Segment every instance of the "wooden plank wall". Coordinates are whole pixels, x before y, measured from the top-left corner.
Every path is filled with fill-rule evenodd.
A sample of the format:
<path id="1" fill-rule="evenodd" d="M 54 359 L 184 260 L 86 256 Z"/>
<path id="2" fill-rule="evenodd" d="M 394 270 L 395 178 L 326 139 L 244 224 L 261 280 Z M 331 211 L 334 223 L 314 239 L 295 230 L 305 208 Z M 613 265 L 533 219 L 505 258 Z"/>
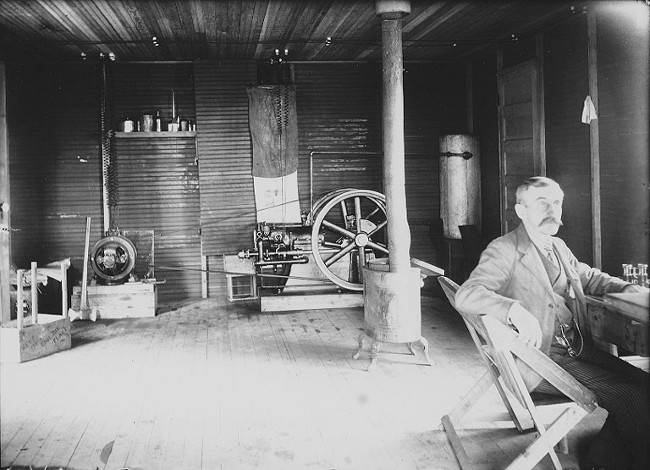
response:
<path id="1" fill-rule="evenodd" d="M 489 54 L 472 62 L 473 112 L 474 133 L 479 139 L 481 154 L 481 185 L 482 217 L 482 236 L 485 241 L 489 241 L 501 235 L 500 212 L 499 163 L 498 116 L 496 103 L 498 103 L 496 74 L 496 61 L 494 56 Z"/>
<path id="2" fill-rule="evenodd" d="M 201 190 L 201 222 L 203 238 L 202 255 L 234 254 L 238 251 L 235 247 L 249 241 L 255 222 L 255 206 L 252 173 L 252 149 L 248 119 L 248 102 L 246 86 L 256 81 L 256 64 L 252 61 L 242 62 L 196 62 L 194 67 L 198 125 L 197 140 Z"/>
<path id="3" fill-rule="evenodd" d="M 581 122 L 581 115 L 584 101 L 588 93 L 587 56 L 587 15 L 576 15 L 569 21 L 560 23 L 544 33 L 544 76 L 545 90 L 547 175 L 557 181 L 563 187 L 566 202 L 563 213 L 565 224 L 561 229 L 560 234 L 578 258 L 587 263 L 592 263 L 591 196 L 591 179 L 589 125 Z"/>
<path id="4" fill-rule="evenodd" d="M 200 297 L 200 267 L 199 196 L 198 168 L 196 162 L 195 141 L 193 137 L 153 139 L 149 137 L 117 139 L 116 150 L 119 181 L 119 229 L 124 230 L 154 230 L 154 240 L 155 278 L 166 281 L 158 287 L 159 302 L 166 303 Z M 147 271 L 138 273 L 142 276 Z"/>
<path id="5" fill-rule="evenodd" d="M 248 99 L 245 86 L 255 83 L 257 74 L 256 64 L 252 61 L 240 62 L 195 62 L 194 69 L 198 125 L 197 132 L 197 153 L 199 165 L 202 242 L 202 255 L 210 257 L 208 268 L 212 270 L 222 270 L 220 256 L 226 254 L 236 254 L 239 250 L 252 248 L 253 243 L 252 234 L 256 221 L 252 166 L 252 147 L 248 119 Z M 210 292 L 225 288 L 225 279 L 223 275 L 210 273 L 208 280 Z"/>
<path id="6" fill-rule="evenodd" d="M 12 225 L 20 231 L 12 232 L 12 257 L 17 266 L 28 268 L 30 260 L 43 263 L 69 257 L 72 263 L 70 282 L 78 281 L 82 270 L 85 234 L 85 217 L 90 216 L 93 220 L 91 239 L 97 240 L 101 235 L 101 170 L 99 138 L 99 69 L 96 64 L 67 64 L 42 66 L 7 64 L 7 111 L 11 181 Z"/>
<path id="7" fill-rule="evenodd" d="M 648 57 L 650 48 L 646 14 L 639 15 L 639 10 L 616 8 L 612 5 L 593 5 L 596 11 L 598 107 L 600 170 L 600 200 L 594 203 L 601 215 L 602 251 L 602 269 L 615 275 L 621 275 L 621 263 L 647 263 L 649 250 L 649 209 L 648 184 L 649 166 Z M 565 225 L 560 233 L 581 260 L 592 263 L 592 217 L 589 126 L 580 122 L 584 100 L 589 92 L 587 15 L 576 15 L 545 29 L 543 36 L 544 47 L 547 173 L 561 183 L 566 193 L 564 212 Z M 535 56 L 532 42 L 524 39 L 504 48 L 504 65 L 513 65 Z"/>
<path id="8" fill-rule="evenodd" d="M 622 276 L 621 263 L 648 263 L 649 237 L 648 216 L 650 212 L 648 187 L 649 167 L 649 83 L 648 58 L 650 54 L 647 9 L 644 5 L 638 5 L 639 9 L 622 9 L 604 8 L 596 18 L 599 110 L 599 122 L 601 175 L 602 245 L 603 270 Z"/>
<path id="9" fill-rule="evenodd" d="M 381 68 L 376 64 L 301 64 L 294 64 L 299 133 L 299 196 L 302 210 L 310 210 L 310 176 L 313 183 L 313 202 L 321 196 L 336 189 L 353 188 L 382 191 L 381 172 Z M 313 158 L 313 175 L 309 174 L 310 152 L 315 152 Z"/>
<path id="10" fill-rule="evenodd" d="M 432 240 L 431 232 L 436 230 L 440 215 L 439 154 L 440 148 L 439 141 L 441 136 L 451 134 L 464 134 L 468 133 L 467 118 L 466 69 L 464 63 L 441 63 L 437 64 L 407 63 L 405 67 L 404 84 L 405 115 L 406 185 L 408 219 L 411 232 L 411 255 L 445 269 L 447 245 L 439 240 Z"/>
<path id="11" fill-rule="evenodd" d="M 122 230 L 154 230 L 154 248 L 157 279 L 167 281 L 159 287 L 159 302 L 166 303 L 201 297 L 200 266 L 200 216 L 198 166 L 196 159 L 195 137 L 168 138 L 149 135 L 140 137 L 116 139 L 117 170 L 119 186 L 118 218 L 111 224 Z M 177 116 L 196 120 L 194 93 L 193 67 L 191 63 L 179 64 L 115 64 L 110 74 L 110 89 L 113 106 L 114 128 L 118 128 L 119 121 L 127 116 L 135 119 L 145 113 L 154 113 L 159 108 L 164 119 L 170 119 L 172 112 L 172 88 Z"/>

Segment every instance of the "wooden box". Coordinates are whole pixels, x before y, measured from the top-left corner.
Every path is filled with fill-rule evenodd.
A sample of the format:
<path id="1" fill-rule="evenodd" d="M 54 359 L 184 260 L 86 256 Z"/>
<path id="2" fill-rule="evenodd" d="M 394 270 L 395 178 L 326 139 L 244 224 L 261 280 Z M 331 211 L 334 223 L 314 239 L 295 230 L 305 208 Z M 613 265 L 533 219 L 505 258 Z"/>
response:
<path id="1" fill-rule="evenodd" d="M 71 348 L 71 334 L 70 319 L 61 315 L 39 314 L 37 324 L 27 323 L 29 317 L 25 317 L 26 323 L 19 329 L 15 320 L 4 325 L 0 329 L 0 344 L 1 350 L 0 354 L 1 362 L 6 363 L 24 362 L 45 356 Z"/>
<path id="2" fill-rule="evenodd" d="M 148 282 L 130 282 L 125 284 L 115 285 L 93 285 L 87 287 L 88 308 L 97 308 L 98 318 L 105 319 L 147 317 L 154 317 L 157 309 L 157 295 L 156 284 Z M 81 287 L 74 286 L 70 307 L 74 310 L 80 310 Z"/>
<path id="3" fill-rule="evenodd" d="M 224 255 L 223 260 L 223 267 L 226 274 L 226 284 L 228 300 L 231 301 L 255 299 L 258 298 L 256 278 L 256 272 L 253 260 L 249 259 L 242 259 L 235 255 Z"/>

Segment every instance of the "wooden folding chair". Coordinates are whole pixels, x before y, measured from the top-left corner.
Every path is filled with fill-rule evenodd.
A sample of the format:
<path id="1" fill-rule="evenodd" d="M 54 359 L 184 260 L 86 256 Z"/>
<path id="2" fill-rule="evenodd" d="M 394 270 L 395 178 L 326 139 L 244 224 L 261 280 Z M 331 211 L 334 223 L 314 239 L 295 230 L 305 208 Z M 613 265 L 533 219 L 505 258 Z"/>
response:
<path id="1" fill-rule="evenodd" d="M 568 452 L 566 436 L 579 421 L 597 408 L 595 395 L 539 350 L 521 341 L 513 330 L 490 316 L 466 314 L 457 310 L 455 304 L 455 295 L 459 286 L 448 278 L 441 276 L 437 279 L 451 304 L 463 318 L 487 371 L 450 413 L 442 417 L 442 425 L 462 469 L 473 468 L 470 460 L 457 433 L 457 429 L 479 429 L 487 426 L 462 426 L 463 419 L 478 401 L 494 384 L 507 410 L 507 421 L 521 433 L 533 429 L 538 433 L 536 439 L 511 462 L 507 469 L 532 469 L 547 453 L 556 469 L 563 469 L 554 448 L 559 447 L 564 453 Z M 529 393 L 514 359 L 520 359 L 566 396 L 563 397 Z M 497 427 L 498 423 L 491 419 L 491 427 Z"/>

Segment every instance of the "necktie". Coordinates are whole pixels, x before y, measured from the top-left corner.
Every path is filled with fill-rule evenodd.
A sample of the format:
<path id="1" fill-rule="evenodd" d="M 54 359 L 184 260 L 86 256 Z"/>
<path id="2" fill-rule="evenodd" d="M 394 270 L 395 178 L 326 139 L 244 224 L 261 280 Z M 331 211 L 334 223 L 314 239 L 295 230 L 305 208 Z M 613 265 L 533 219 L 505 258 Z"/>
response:
<path id="1" fill-rule="evenodd" d="M 553 250 L 552 245 L 548 244 L 544 247 L 544 248 L 546 256 L 550 263 L 552 263 L 554 267 L 559 267 L 558 263 L 557 258 Z"/>
<path id="2" fill-rule="evenodd" d="M 545 262 L 544 263 L 548 273 L 551 284 L 554 284 L 560 276 L 560 272 L 559 263 L 557 257 L 554 252 L 552 245 L 548 244 L 544 247 Z"/>

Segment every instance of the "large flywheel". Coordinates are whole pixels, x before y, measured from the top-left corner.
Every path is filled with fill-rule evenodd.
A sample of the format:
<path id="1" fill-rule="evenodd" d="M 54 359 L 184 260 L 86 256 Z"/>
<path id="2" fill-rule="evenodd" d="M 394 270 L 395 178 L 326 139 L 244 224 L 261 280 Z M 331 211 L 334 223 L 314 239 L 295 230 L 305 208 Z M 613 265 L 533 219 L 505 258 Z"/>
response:
<path id="1" fill-rule="evenodd" d="M 312 228 L 311 245 L 314 260 L 324 275 L 334 283 L 348 290 L 363 291 L 362 268 L 372 259 L 388 255 L 387 242 L 387 224 L 385 195 L 371 190 L 344 189 L 332 192 L 316 202 L 312 211 Z M 341 271 L 335 268 L 335 264 L 348 261 L 350 269 L 346 270 L 347 278 L 341 275 Z"/>

